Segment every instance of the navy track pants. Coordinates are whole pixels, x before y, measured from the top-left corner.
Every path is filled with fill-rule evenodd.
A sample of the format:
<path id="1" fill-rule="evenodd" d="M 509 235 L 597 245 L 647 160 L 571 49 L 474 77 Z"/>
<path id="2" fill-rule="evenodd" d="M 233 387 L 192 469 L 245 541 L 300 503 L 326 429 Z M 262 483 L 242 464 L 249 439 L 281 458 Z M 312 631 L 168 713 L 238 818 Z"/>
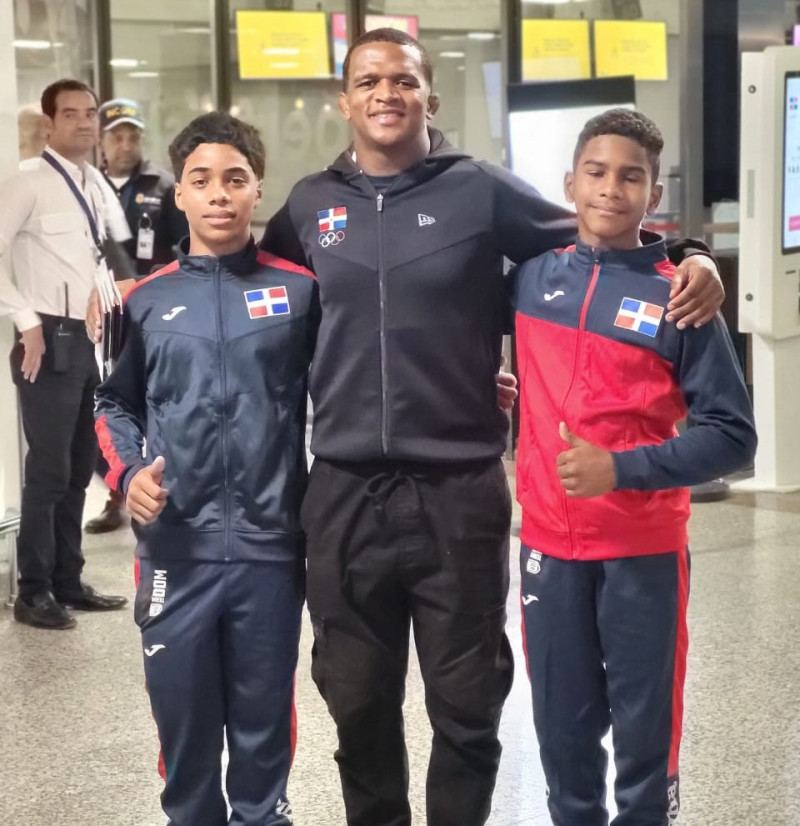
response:
<path id="1" fill-rule="evenodd" d="M 150 559 L 141 559 L 134 617 L 141 630 L 146 683 L 159 736 L 166 774 L 162 805 L 171 826 L 283 826 L 292 823 L 286 788 L 294 747 L 294 686 L 304 589 L 304 562 L 300 560 L 255 563 L 171 562 L 160 564 Z M 230 756 L 225 787 L 232 812 L 229 819 L 222 787 L 222 752 L 225 738 Z"/>
<path id="2" fill-rule="evenodd" d="M 667 826 L 675 821 L 679 812 L 678 752 L 682 727 L 683 691 L 687 649 L 686 611 L 689 586 L 688 551 L 599 561 L 574 561 L 549 557 L 522 545 L 520 561 L 524 640 L 533 699 L 534 721 L 549 793 L 548 804 L 554 826 L 607 826 L 609 817 L 605 806 L 607 755 L 600 741 L 611 727 L 616 765 L 615 798 L 619 812 L 612 826 Z"/>

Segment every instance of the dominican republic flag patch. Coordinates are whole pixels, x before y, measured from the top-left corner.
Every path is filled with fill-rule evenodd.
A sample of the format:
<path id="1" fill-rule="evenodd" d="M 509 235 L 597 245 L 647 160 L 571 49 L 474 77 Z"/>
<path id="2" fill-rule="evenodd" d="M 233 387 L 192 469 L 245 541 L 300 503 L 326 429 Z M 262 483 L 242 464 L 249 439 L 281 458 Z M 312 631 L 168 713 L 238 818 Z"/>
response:
<path id="1" fill-rule="evenodd" d="M 664 307 L 631 298 L 625 297 L 622 301 L 614 322 L 615 326 L 634 331 L 652 338 L 656 337 L 664 311 Z"/>
<path id="2" fill-rule="evenodd" d="M 245 291 L 244 295 L 250 319 L 269 316 L 290 314 L 287 291 L 285 286 Z"/>
<path id="3" fill-rule="evenodd" d="M 319 231 L 322 233 L 337 230 L 343 230 L 346 228 L 347 216 L 347 211 L 345 206 L 339 206 L 329 209 L 318 211 L 318 215 Z"/>

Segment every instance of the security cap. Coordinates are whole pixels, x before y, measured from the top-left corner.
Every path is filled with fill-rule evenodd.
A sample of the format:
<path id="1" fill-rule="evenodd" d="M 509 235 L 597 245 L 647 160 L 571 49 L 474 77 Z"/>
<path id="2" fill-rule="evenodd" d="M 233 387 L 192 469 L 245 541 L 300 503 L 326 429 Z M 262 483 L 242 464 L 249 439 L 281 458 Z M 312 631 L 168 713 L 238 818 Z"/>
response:
<path id="1" fill-rule="evenodd" d="M 129 123 L 144 131 L 145 125 L 139 105 L 133 100 L 120 98 L 111 100 L 102 104 L 98 111 L 99 122 L 101 130 L 107 131 L 123 123 Z"/>

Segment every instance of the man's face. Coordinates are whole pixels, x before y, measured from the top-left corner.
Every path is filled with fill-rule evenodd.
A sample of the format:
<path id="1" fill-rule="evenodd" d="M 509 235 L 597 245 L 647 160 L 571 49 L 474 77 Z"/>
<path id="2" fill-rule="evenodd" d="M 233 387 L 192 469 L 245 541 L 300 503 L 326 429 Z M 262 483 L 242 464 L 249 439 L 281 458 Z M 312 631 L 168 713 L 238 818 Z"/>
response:
<path id="1" fill-rule="evenodd" d="M 351 55 L 347 88 L 340 96 L 339 104 L 342 114 L 353 126 L 356 151 L 403 149 L 418 142 L 425 135 L 427 116 L 434 113 L 438 105 L 423 72 L 420 53 L 416 48 L 388 42 L 374 42 L 358 47 Z"/>
<path id="2" fill-rule="evenodd" d="M 652 169 L 646 149 L 633 139 L 617 135 L 600 135 L 589 140 L 577 160 L 574 171 L 566 176 L 565 189 L 568 200 L 575 204 L 578 215 L 579 237 L 583 242 L 597 247 L 626 249 L 638 246 L 640 225 L 646 213 L 654 211 L 660 201 L 662 186 L 653 181 Z"/>
<path id="3" fill-rule="evenodd" d="M 113 177 L 128 177 L 142 160 L 142 130 L 130 123 L 122 123 L 107 130 L 102 134 L 100 142 L 107 165 L 109 175 Z"/>
<path id="4" fill-rule="evenodd" d="M 250 237 L 250 226 L 254 209 L 261 198 L 261 185 L 247 159 L 233 145 L 215 144 L 200 144 L 186 159 L 180 180 L 176 185 L 176 204 L 186 215 L 190 230 L 190 254 L 218 256 L 236 252 L 246 245 Z"/>
<path id="5" fill-rule="evenodd" d="M 97 104 L 90 92 L 80 91 L 60 91 L 56 98 L 56 111 L 52 118 L 46 117 L 49 133 L 49 143 L 55 151 L 72 161 L 86 156 L 98 142 L 98 134 Z"/>

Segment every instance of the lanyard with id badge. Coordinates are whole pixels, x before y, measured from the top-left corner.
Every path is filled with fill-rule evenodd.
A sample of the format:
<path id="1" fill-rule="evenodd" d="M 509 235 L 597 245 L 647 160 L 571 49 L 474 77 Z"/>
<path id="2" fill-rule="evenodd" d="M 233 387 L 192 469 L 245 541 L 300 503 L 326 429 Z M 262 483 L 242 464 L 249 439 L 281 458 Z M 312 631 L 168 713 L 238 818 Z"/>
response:
<path id="1" fill-rule="evenodd" d="M 144 212 L 139 221 L 137 237 L 136 255 L 137 259 L 151 261 L 154 254 L 154 248 L 155 234 L 152 221 L 148 213 Z"/>

